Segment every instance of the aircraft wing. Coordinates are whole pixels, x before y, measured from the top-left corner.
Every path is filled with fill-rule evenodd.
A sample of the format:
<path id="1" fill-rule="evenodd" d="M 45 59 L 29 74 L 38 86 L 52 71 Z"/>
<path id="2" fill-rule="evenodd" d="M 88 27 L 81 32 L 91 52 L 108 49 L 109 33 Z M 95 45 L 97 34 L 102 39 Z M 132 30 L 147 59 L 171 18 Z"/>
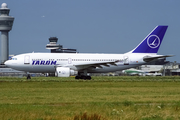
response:
<path id="1" fill-rule="evenodd" d="M 77 66 L 83 66 L 94 67 L 98 67 L 102 68 L 101 65 L 108 67 L 111 65 L 118 66 L 114 63 L 120 62 L 118 61 L 114 61 L 110 62 L 100 62 L 96 63 L 82 64 L 76 64 L 75 66 L 79 67 Z"/>
<path id="2" fill-rule="evenodd" d="M 110 67 L 110 65 L 118 66 L 115 64 L 120 61 L 118 59 L 117 61 L 113 61 L 109 62 L 101 61 L 94 63 L 86 63 L 78 64 L 74 64 L 72 65 L 80 69 L 94 68 L 98 67 L 101 68 L 102 68 L 102 66 Z M 71 67 L 68 65 L 61 65 L 63 66 L 59 65 L 57 66 L 55 67 L 59 67 L 58 66 L 65 67 Z"/>
<path id="3" fill-rule="evenodd" d="M 160 55 L 162 56 L 157 56 L 153 57 L 149 56 L 146 56 L 142 59 L 146 62 L 148 62 L 161 58 L 171 57 L 175 55 Z"/>

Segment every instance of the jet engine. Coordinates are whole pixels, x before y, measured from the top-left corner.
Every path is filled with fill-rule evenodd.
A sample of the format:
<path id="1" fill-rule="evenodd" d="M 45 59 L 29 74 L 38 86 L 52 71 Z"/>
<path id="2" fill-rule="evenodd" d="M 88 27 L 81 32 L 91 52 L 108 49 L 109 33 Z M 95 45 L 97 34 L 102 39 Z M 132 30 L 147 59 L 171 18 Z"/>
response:
<path id="1" fill-rule="evenodd" d="M 56 73 L 58 77 L 69 77 L 75 75 L 79 74 L 78 73 L 78 71 L 72 70 L 70 68 L 66 67 L 57 67 L 56 69 Z"/>

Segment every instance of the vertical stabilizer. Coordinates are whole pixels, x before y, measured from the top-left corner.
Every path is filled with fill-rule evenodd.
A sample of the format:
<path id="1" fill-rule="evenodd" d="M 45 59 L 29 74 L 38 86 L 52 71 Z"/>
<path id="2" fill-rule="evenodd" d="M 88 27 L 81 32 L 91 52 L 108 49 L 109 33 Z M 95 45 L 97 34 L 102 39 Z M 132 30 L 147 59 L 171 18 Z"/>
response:
<path id="1" fill-rule="evenodd" d="M 129 52 L 132 53 L 157 53 L 161 44 L 166 31 L 168 27 L 169 26 L 156 26 L 149 35 L 147 35 L 143 41 L 134 49 L 131 51 Z"/>

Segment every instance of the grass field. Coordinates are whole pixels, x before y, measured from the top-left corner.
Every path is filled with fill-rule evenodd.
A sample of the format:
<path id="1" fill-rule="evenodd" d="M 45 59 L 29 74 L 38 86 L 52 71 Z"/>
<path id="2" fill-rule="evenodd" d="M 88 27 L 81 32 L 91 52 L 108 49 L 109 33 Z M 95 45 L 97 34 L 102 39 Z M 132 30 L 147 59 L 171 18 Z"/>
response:
<path id="1" fill-rule="evenodd" d="M 121 77 L 109 77 L 92 77 L 91 81 L 80 80 L 76 80 L 72 77 L 68 78 L 44 77 L 34 77 L 30 80 L 26 80 L 26 78 L 4 77 L 0 77 L 0 120 L 176 120 L 180 119 L 180 77 L 138 77 L 134 76 L 128 77 L 127 76 Z"/>

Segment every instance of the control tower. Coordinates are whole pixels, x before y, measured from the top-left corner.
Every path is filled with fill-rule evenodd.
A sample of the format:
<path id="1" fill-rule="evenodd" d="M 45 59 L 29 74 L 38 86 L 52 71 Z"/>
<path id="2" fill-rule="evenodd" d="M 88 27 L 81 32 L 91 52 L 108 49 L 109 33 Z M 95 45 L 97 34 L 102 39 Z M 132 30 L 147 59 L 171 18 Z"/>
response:
<path id="1" fill-rule="evenodd" d="M 58 38 L 56 37 L 50 37 L 49 40 L 49 44 L 46 45 L 46 49 L 50 49 L 51 51 L 51 53 L 77 53 L 77 51 L 78 50 L 74 49 L 63 48 L 63 46 L 59 44 L 57 44 Z"/>
<path id="2" fill-rule="evenodd" d="M 50 37 L 49 40 L 49 44 L 46 45 L 46 49 L 50 49 L 51 51 L 51 53 L 55 53 L 57 49 L 58 49 L 58 50 L 62 48 L 62 45 L 58 44 L 57 45 L 58 38 L 56 37 Z"/>
<path id="3" fill-rule="evenodd" d="M 5 61 L 8 60 L 9 56 L 9 36 L 8 34 L 10 30 L 11 30 L 13 25 L 14 17 L 9 16 L 10 9 L 8 7 L 6 3 L 2 3 L 0 10 L 0 23 L 1 39 L 1 59 L 0 64 L 4 64 Z"/>

